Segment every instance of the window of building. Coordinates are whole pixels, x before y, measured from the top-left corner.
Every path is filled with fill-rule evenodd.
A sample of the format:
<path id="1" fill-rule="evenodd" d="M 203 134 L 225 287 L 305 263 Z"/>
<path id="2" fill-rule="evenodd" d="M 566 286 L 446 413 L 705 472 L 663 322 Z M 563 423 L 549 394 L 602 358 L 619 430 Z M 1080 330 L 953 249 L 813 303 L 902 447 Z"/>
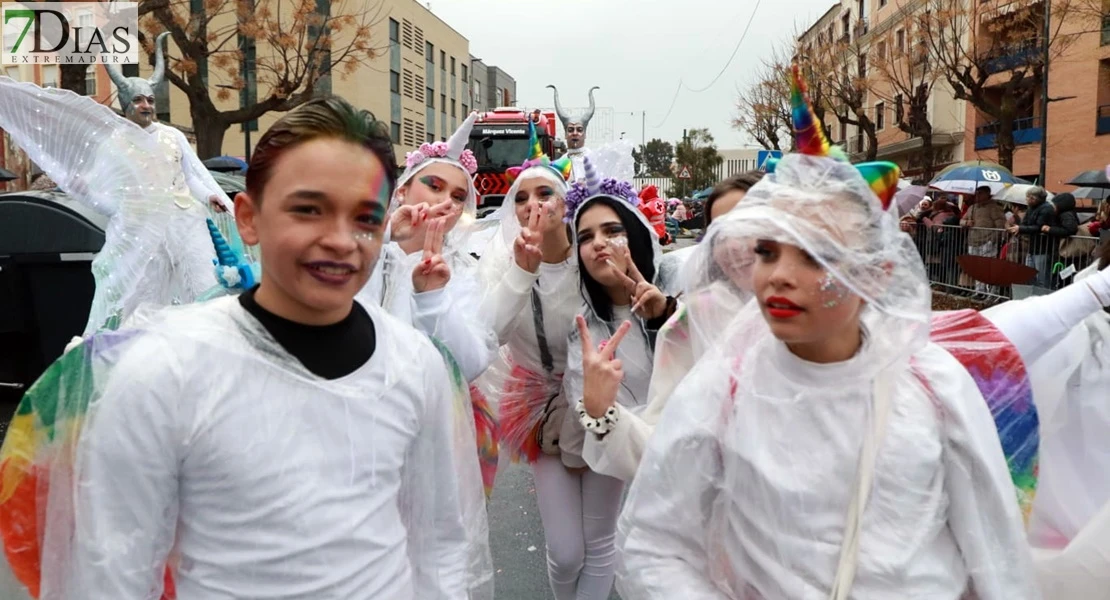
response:
<path id="1" fill-rule="evenodd" d="M 452 118 L 456 118 L 457 117 L 456 106 L 457 108 L 456 100 L 452 99 L 451 102 L 451 109 L 450 113 Z"/>
<path id="2" fill-rule="evenodd" d="M 846 142 L 848 137 L 847 132 L 847 125 L 843 122 L 839 122 L 839 139 L 842 144 Z"/>
<path id="3" fill-rule="evenodd" d="M 464 64 L 464 65 L 461 66 L 461 78 L 462 82 L 466 83 L 468 80 L 468 66 Z"/>
<path id="4" fill-rule="evenodd" d="M 440 106 L 441 111 L 445 113 L 446 112 L 447 104 L 446 96 L 445 94 L 441 94 L 440 99 L 441 99 Z"/>
<path id="5" fill-rule="evenodd" d="M 896 31 L 896 48 L 899 53 L 905 53 L 905 29 L 900 29 Z"/>
<path id="6" fill-rule="evenodd" d="M 88 27 L 95 27 L 95 19 L 93 13 L 90 11 L 78 11 L 78 26 L 83 28 Z"/>
<path id="7" fill-rule="evenodd" d="M 877 46 L 877 58 L 880 60 L 886 60 L 886 53 L 887 49 L 886 42 L 879 42 Z"/>
<path id="8" fill-rule="evenodd" d="M 895 120 L 896 124 L 902 122 L 904 117 L 903 98 L 902 94 L 897 94 L 894 98 L 894 102 Z"/>
<path id="9" fill-rule="evenodd" d="M 435 138 L 434 133 L 427 133 L 426 136 L 426 142 L 430 144 L 435 142 Z"/>
<path id="10" fill-rule="evenodd" d="M 42 69 L 42 87 L 59 87 L 59 70 L 58 65 L 45 65 Z"/>
<path id="11" fill-rule="evenodd" d="M 434 90 L 430 87 L 426 87 L 426 106 L 434 108 L 435 104 L 434 99 Z"/>
<path id="12" fill-rule="evenodd" d="M 462 113 L 461 113 L 464 118 L 468 116 L 469 116 L 469 109 L 468 105 L 464 103 L 461 107 L 462 109 Z"/>
<path id="13" fill-rule="evenodd" d="M 390 41 L 393 43 L 400 43 L 400 24 L 395 20 L 391 18 L 389 21 L 389 31 Z"/>
<path id="14" fill-rule="evenodd" d="M 88 66 L 86 70 L 85 79 L 86 95 L 91 96 L 97 96 L 97 65 L 93 64 Z"/>
<path id="15" fill-rule="evenodd" d="M 401 139 L 401 124 L 397 122 L 391 122 L 391 136 L 392 140 L 395 144 L 399 144 Z"/>
<path id="16" fill-rule="evenodd" d="M 858 57 L 857 63 L 857 70 L 860 78 L 866 78 L 867 74 L 867 59 L 866 54 L 861 53 Z"/>
<path id="17" fill-rule="evenodd" d="M 392 93 L 400 93 L 401 81 L 401 75 L 396 71 L 390 70 L 390 88 Z"/>
<path id="18" fill-rule="evenodd" d="M 425 54 L 427 62 L 434 62 L 434 45 L 430 42 L 425 42 Z"/>
<path id="19" fill-rule="evenodd" d="M 456 75 L 456 59 L 453 57 L 450 58 L 450 63 L 451 67 L 450 72 L 452 76 Z"/>
<path id="20" fill-rule="evenodd" d="M 882 102 L 878 102 L 876 106 L 875 123 L 876 131 L 880 131 L 884 129 L 885 125 L 885 104 Z"/>
<path id="21" fill-rule="evenodd" d="M 879 0 L 879 7 L 881 8 L 886 6 L 887 4 L 887 0 Z"/>
<path id="22" fill-rule="evenodd" d="M 445 51 L 441 50 L 440 53 L 440 60 L 441 70 L 446 70 L 446 56 Z"/>
<path id="23" fill-rule="evenodd" d="M 850 40 L 850 14 L 845 14 L 842 18 L 842 36 L 845 42 Z"/>
<path id="24" fill-rule="evenodd" d="M 482 100 L 481 91 L 481 83 L 479 80 L 475 79 L 472 83 L 473 102 L 476 104 L 481 104 Z"/>

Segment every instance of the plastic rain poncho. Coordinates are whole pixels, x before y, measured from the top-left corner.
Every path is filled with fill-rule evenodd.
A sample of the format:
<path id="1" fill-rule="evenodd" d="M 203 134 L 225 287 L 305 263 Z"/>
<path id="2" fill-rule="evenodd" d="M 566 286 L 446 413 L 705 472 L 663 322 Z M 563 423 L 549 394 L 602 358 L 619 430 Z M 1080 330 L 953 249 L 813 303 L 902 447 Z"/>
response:
<path id="1" fill-rule="evenodd" d="M 632 323 L 632 327 L 622 340 L 613 358 L 620 360 L 624 374 L 614 405 L 618 414 L 617 421 L 636 419 L 648 404 L 648 389 L 651 379 L 657 331 L 652 329 L 648 322 L 633 314 L 630 305 L 612 307 L 612 314 L 609 320 L 602 318 L 592 305 L 588 294 L 583 294 L 584 303 L 580 311 L 585 318 L 592 339 L 597 345 L 606 342 L 626 320 Z M 601 438 L 585 430 L 572 409 L 583 399 L 584 381 L 582 343 L 577 329 L 572 329 L 568 343 L 567 371 L 564 380 L 564 395 L 571 415 L 564 421 L 560 441 L 563 463 L 569 467 L 576 468 L 588 466 L 593 470 L 604 473 L 606 446 L 611 442 L 608 435 Z M 631 221 L 643 227 L 651 240 L 651 254 L 649 261 L 653 269 L 657 269 L 662 252 L 654 231 L 642 213 L 625 199 L 612 196 L 602 196 L 615 201 L 620 210 L 633 217 Z M 576 209 L 575 224 L 582 213 L 596 203 L 599 195 L 586 200 Z"/>
<path id="2" fill-rule="evenodd" d="M 114 328 L 144 303 L 159 306 L 192 302 L 216 285 L 212 261 L 215 257 L 205 223 L 209 197 L 216 196 L 230 211 L 231 203 L 194 154 L 180 131 L 155 122 L 145 130 L 90 98 L 59 89 L 47 89 L 0 76 L 0 125 L 69 196 L 110 218 L 105 235 L 105 244 L 92 263 L 96 289 L 85 335 L 105 327 Z"/>
<path id="3" fill-rule="evenodd" d="M 365 599 L 378 598 L 467 599 L 467 557 L 471 550 L 460 499 L 460 466 L 474 455 L 458 452 L 458 409 L 450 377 L 431 343 L 379 309 L 367 307 L 376 331 L 376 351 L 368 362 L 349 376 L 327 381 L 306 370 L 233 297 L 166 310 L 133 320 L 134 328 L 96 334 L 57 361 L 25 395 L 0 453 L 0 525 L 8 565 L 38 598 L 73 600 L 111 598 L 158 600 L 171 581 L 178 599 L 243 598 Z"/>
<path id="4" fill-rule="evenodd" d="M 638 598 L 861 598 L 921 597 L 956 600 L 972 587 L 980 598 L 1038 598 L 1015 489 L 990 411 L 972 376 L 949 352 L 929 342 L 931 316 L 928 284 L 916 250 L 852 166 L 830 158 L 790 155 L 746 195 L 745 202 L 713 225 L 689 264 L 691 294 L 716 286 L 744 306 L 735 315 L 706 318 L 705 323 L 731 322 L 726 328 L 689 331 L 704 351 L 664 408 L 630 492 L 617 535 L 622 554 L 617 584 L 623 596 Z M 753 295 L 751 272 L 759 239 L 801 247 L 834 279 L 865 301 L 861 320 L 865 342 L 855 357 L 842 363 L 816 364 L 801 360 L 772 334 Z M 838 585 L 843 596 L 830 596 Z"/>

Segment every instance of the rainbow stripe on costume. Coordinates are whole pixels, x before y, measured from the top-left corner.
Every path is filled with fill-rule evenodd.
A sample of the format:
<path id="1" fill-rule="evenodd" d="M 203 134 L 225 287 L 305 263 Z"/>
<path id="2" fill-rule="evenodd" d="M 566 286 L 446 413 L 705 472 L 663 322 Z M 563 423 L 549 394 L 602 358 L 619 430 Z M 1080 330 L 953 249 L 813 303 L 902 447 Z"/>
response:
<path id="1" fill-rule="evenodd" d="M 1038 476 L 1039 432 L 1039 419 L 1033 399 L 1033 392 L 1024 362 L 1011 342 L 987 319 L 976 310 L 933 312 L 931 341 L 948 351 L 964 366 L 972 377 L 991 410 L 1016 491 L 1020 507 L 1027 526 L 1031 514 Z"/>
<path id="2" fill-rule="evenodd" d="M 0 451 L 0 533 L 7 562 L 18 581 L 25 586 L 32 598 L 39 598 L 42 590 L 42 559 L 46 517 L 50 518 L 52 527 L 73 526 L 72 502 L 77 490 L 61 491 L 51 489 L 52 481 L 73 485 L 77 449 L 86 412 L 98 389 L 96 375 L 103 355 L 110 351 L 114 353 L 136 334 L 131 332 L 100 332 L 63 355 L 34 384 L 21 400 Z M 171 569 L 167 566 L 165 573 L 163 600 L 173 600 L 175 594 Z"/>
<path id="3" fill-rule="evenodd" d="M 460 367 L 448 348 L 436 338 L 429 336 L 448 368 L 456 407 L 457 417 L 474 420 L 478 456 L 486 499 L 491 498 L 499 459 L 499 429 L 497 421 L 487 399 L 477 388 L 468 385 Z"/>

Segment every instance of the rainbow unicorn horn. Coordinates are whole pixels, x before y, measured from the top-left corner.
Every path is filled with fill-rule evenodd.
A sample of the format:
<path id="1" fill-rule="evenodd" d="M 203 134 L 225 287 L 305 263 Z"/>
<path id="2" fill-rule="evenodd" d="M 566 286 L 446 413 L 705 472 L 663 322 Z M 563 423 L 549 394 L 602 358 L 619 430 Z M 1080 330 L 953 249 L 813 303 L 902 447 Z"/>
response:
<path id="1" fill-rule="evenodd" d="M 797 64 L 793 64 L 791 75 L 791 102 L 792 122 L 796 148 L 799 153 L 812 156 L 826 157 L 849 162 L 848 156 L 840 147 L 832 145 L 826 136 L 823 125 L 813 110 L 806 83 Z M 855 165 L 858 170 L 880 202 L 884 210 L 888 210 L 891 206 L 901 172 L 899 166 L 890 162 L 869 162 Z M 766 172 L 772 173 L 778 160 L 772 159 L 767 161 Z"/>
<path id="2" fill-rule="evenodd" d="M 520 173 L 529 168 L 536 166 L 544 166 L 550 168 L 565 181 L 570 178 L 573 163 L 568 155 L 555 161 L 551 161 L 548 156 L 544 153 L 537 134 L 534 122 L 530 118 L 528 122 L 529 132 L 529 156 L 521 166 L 507 169 L 505 175 L 507 181 L 510 185 L 519 177 Z"/>

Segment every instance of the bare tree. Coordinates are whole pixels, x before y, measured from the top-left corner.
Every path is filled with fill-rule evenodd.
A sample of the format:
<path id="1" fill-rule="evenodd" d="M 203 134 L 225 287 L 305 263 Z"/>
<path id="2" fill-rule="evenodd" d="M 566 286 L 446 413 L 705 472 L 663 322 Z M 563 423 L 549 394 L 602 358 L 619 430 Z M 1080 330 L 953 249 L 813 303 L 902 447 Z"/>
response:
<path id="1" fill-rule="evenodd" d="M 988 130 L 996 136 L 998 163 L 1011 169 L 1016 145 L 1014 134 L 1018 120 L 1034 117 L 1035 100 L 1040 91 L 1044 68 L 1044 0 L 925 0 L 923 9 L 916 14 L 913 37 L 920 48 L 913 50 L 951 86 L 955 98 L 965 100 L 991 120 Z M 1059 56 L 1075 41 L 1077 33 L 1062 34 L 1061 29 L 1068 19 L 1087 18 L 1082 11 L 1076 10 L 1079 0 L 1052 0 L 1050 4 L 1049 61 Z"/>
<path id="2" fill-rule="evenodd" d="M 790 150 L 792 143 L 789 91 L 783 92 L 785 73 L 766 66 L 760 73 L 756 82 L 746 89 L 740 92 L 736 103 L 737 113 L 732 122 L 734 128 L 748 134 L 762 147 L 769 150 Z"/>
<path id="3" fill-rule="evenodd" d="M 876 125 L 873 116 L 873 108 L 868 105 L 868 95 L 871 86 L 868 77 L 868 47 L 860 43 L 859 36 L 853 41 L 849 35 L 838 40 L 828 41 L 813 48 L 810 55 L 799 56 L 799 63 L 809 83 L 811 100 L 823 110 L 832 110 L 840 124 L 855 126 L 866 140 L 866 148 L 850 148 L 854 153 L 863 152 L 866 160 L 875 160 L 878 148 Z"/>
<path id="4" fill-rule="evenodd" d="M 928 54 L 922 45 L 909 42 L 906 32 L 912 32 L 917 19 L 915 12 L 919 3 L 906 3 L 894 18 L 896 23 L 883 34 L 874 36 L 870 41 L 873 75 L 871 93 L 893 108 L 893 122 L 898 129 L 912 137 L 922 140 L 922 147 L 916 151 L 923 170 L 921 178 L 927 181 L 934 177 L 940 153 L 933 147 L 933 127 L 928 114 L 929 100 L 940 75 L 937 69 L 929 69 Z"/>
<path id="5" fill-rule="evenodd" d="M 142 0 L 139 9 L 143 43 L 148 55 L 152 55 L 151 42 L 158 33 L 167 30 L 181 55 L 170 56 L 165 78 L 186 94 L 196 135 L 198 156 L 205 158 L 221 154 L 224 134 L 232 124 L 249 123 L 272 111 L 288 111 L 316 96 L 334 72 L 345 78 L 380 54 L 372 44 L 371 31 L 380 10 L 380 2 L 368 9 L 358 0 L 202 0 Z M 214 100 L 227 101 L 235 89 L 240 92 L 240 106 L 232 110 L 219 110 Z"/>

